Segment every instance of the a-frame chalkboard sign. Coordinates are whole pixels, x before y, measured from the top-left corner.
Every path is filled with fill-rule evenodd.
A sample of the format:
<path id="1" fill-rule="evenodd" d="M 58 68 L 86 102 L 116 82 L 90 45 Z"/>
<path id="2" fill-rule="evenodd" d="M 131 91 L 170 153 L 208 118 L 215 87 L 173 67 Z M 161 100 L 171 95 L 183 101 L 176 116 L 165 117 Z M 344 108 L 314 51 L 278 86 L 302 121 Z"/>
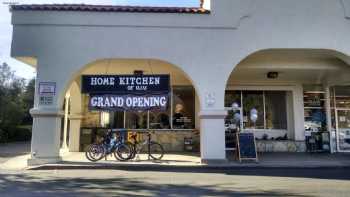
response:
<path id="1" fill-rule="evenodd" d="M 238 157 L 240 162 L 242 162 L 244 160 L 252 160 L 256 162 L 258 162 L 258 158 L 255 139 L 254 133 L 238 133 L 237 136 L 237 143 Z"/>

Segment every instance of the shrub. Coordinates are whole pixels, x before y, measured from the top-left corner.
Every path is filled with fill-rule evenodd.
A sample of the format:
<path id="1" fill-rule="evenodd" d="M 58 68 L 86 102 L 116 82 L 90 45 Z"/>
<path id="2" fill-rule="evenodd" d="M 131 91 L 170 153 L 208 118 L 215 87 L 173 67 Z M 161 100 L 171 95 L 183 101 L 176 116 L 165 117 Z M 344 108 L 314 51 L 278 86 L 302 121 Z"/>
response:
<path id="1" fill-rule="evenodd" d="M 9 128 L 4 128 L 1 130 L 0 131 L 0 142 L 5 143 L 3 142 L 8 142 L 25 141 L 30 141 L 31 139 L 31 128 L 29 127 L 7 127 Z"/>
<path id="2" fill-rule="evenodd" d="M 32 134 L 31 129 L 32 128 L 20 127 L 16 127 L 14 130 L 14 134 L 12 139 L 10 140 L 13 141 L 30 141 L 31 139 Z"/>
<path id="3" fill-rule="evenodd" d="M 8 141 L 8 137 L 7 132 L 6 132 L 2 129 L 0 129 L 0 143 L 4 143 Z"/>

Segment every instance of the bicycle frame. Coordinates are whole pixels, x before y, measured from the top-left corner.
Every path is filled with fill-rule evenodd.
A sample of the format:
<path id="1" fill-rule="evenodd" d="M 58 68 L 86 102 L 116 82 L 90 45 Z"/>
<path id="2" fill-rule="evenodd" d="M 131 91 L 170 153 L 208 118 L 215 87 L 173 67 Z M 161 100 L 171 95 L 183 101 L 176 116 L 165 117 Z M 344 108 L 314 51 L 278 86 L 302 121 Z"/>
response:
<path id="1" fill-rule="evenodd" d="M 117 138 L 113 144 L 112 146 L 109 142 L 108 144 L 105 139 L 104 139 L 102 143 L 103 143 L 103 146 L 105 150 L 105 155 L 107 155 L 113 153 L 114 149 L 115 151 L 117 147 L 124 143 L 124 139 L 120 136 L 117 136 Z M 110 140 L 112 140 L 111 138 Z"/>
<path id="2" fill-rule="evenodd" d="M 133 142 L 134 140 L 133 144 L 133 148 L 135 151 L 135 155 L 138 154 L 140 154 L 140 152 L 145 146 L 146 144 L 147 146 L 147 147 L 148 158 L 150 158 L 151 152 L 150 153 L 151 147 L 150 148 L 151 144 L 151 135 L 148 131 L 147 135 L 147 139 L 140 142 L 141 141 L 137 141 L 136 136 L 137 135 L 132 136 Z"/>

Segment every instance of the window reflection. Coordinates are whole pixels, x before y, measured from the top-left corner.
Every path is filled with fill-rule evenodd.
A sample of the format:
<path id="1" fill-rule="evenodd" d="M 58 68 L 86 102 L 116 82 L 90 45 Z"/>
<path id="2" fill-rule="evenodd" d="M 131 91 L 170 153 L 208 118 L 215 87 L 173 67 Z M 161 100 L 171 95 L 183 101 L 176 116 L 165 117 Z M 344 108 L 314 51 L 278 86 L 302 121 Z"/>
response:
<path id="1" fill-rule="evenodd" d="M 125 115 L 126 124 L 126 128 L 131 129 L 147 129 L 147 112 L 126 112 Z"/>
<path id="2" fill-rule="evenodd" d="M 269 129 L 287 129 L 287 125 L 286 98 L 286 93 L 282 91 L 266 91 L 265 93 L 266 113 L 266 128 Z"/>
<path id="3" fill-rule="evenodd" d="M 150 111 L 149 115 L 149 119 L 150 125 L 149 125 L 151 129 L 170 129 L 170 118 L 169 113 L 170 115 L 170 110 L 166 111 L 168 112 L 152 112 Z"/>
<path id="4" fill-rule="evenodd" d="M 323 87 L 318 85 L 305 85 L 304 88 L 304 116 L 305 120 L 304 127 L 308 135 L 310 135 L 310 132 L 318 132 L 326 129 L 326 116 L 324 107 L 325 103 L 325 92 L 323 91 Z"/>
<path id="5" fill-rule="evenodd" d="M 180 86 L 178 87 L 174 87 L 173 90 L 173 128 L 176 129 L 193 129 L 195 126 L 194 118 L 195 108 L 195 102 L 194 98 L 195 98 L 194 90 L 192 87 L 184 86 Z"/>
<path id="6" fill-rule="evenodd" d="M 286 100 L 287 96 L 286 91 L 251 91 L 248 90 L 244 91 L 226 91 L 225 98 L 225 107 L 230 110 L 228 116 L 225 121 L 225 124 L 228 129 L 236 128 L 235 124 L 238 124 L 241 119 L 242 118 L 243 122 L 243 129 L 287 129 L 287 106 Z M 255 123 L 251 120 L 253 111 L 257 112 L 257 118 Z M 240 117 L 240 110 L 241 106 L 243 110 L 243 116 Z M 240 105 L 243 101 L 243 106 Z M 234 123 L 235 119 L 237 121 Z"/>
<path id="7" fill-rule="evenodd" d="M 119 111 L 115 112 L 110 112 L 110 120 L 111 120 L 110 122 L 112 127 L 115 128 L 124 128 L 124 112 L 122 111 Z"/>
<path id="8" fill-rule="evenodd" d="M 264 109 L 263 96 L 263 92 L 261 91 L 246 91 L 244 92 L 243 93 L 243 113 L 244 117 L 243 120 L 244 124 L 244 128 L 249 128 L 264 129 Z M 250 118 L 252 109 L 256 109 L 258 113 L 258 115 L 257 119 L 255 123 Z"/>
<path id="9" fill-rule="evenodd" d="M 337 108 L 345 108 L 349 109 L 350 107 L 350 88 L 347 86 L 336 86 L 335 88 L 334 86 L 335 96 L 335 104 Z"/>
<path id="10" fill-rule="evenodd" d="M 127 129 L 195 129 L 195 92 L 193 86 L 172 86 L 172 96 L 168 99 L 170 99 L 167 111 L 140 111 L 128 112 L 124 111 L 108 112 L 90 111 L 88 108 L 88 104 L 89 98 L 87 94 L 84 95 L 84 117 L 82 121 L 83 127 L 99 127 L 108 128 L 110 127 L 120 129 L 124 128 Z"/>
<path id="11" fill-rule="evenodd" d="M 225 107 L 232 107 L 233 102 L 234 103 L 238 104 L 239 108 L 241 105 L 241 91 L 226 91 L 225 98 Z"/>

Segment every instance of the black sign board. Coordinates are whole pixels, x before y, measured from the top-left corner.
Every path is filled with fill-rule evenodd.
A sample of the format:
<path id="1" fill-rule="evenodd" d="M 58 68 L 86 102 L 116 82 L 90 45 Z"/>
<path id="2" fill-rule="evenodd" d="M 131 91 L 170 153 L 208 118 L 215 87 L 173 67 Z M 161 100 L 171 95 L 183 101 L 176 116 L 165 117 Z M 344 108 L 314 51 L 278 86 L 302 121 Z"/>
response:
<path id="1" fill-rule="evenodd" d="M 140 95 L 157 93 L 158 94 L 162 93 L 164 94 L 168 94 L 170 89 L 170 75 L 83 75 L 82 78 L 82 93 L 95 94 L 108 94 L 121 95 L 136 94 Z"/>
<path id="2" fill-rule="evenodd" d="M 257 162 L 258 160 L 256 146 L 255 140 L 254 133 L 241 133 L 237 134 L 237 139 L 238 153 L 240 162 L 243 160 L 254 160 Z"/>
<path id="3" fill-rule="evenodd" d="M 160 94 L 158 95 L 155 94 L 151 95 L 90 95 L 89 102 L 89 110 L 108 111 L 144 111 L 148 110 L 157 111 L 166 111 L 168 106 L 169 98 L 168 94 Z"/>

